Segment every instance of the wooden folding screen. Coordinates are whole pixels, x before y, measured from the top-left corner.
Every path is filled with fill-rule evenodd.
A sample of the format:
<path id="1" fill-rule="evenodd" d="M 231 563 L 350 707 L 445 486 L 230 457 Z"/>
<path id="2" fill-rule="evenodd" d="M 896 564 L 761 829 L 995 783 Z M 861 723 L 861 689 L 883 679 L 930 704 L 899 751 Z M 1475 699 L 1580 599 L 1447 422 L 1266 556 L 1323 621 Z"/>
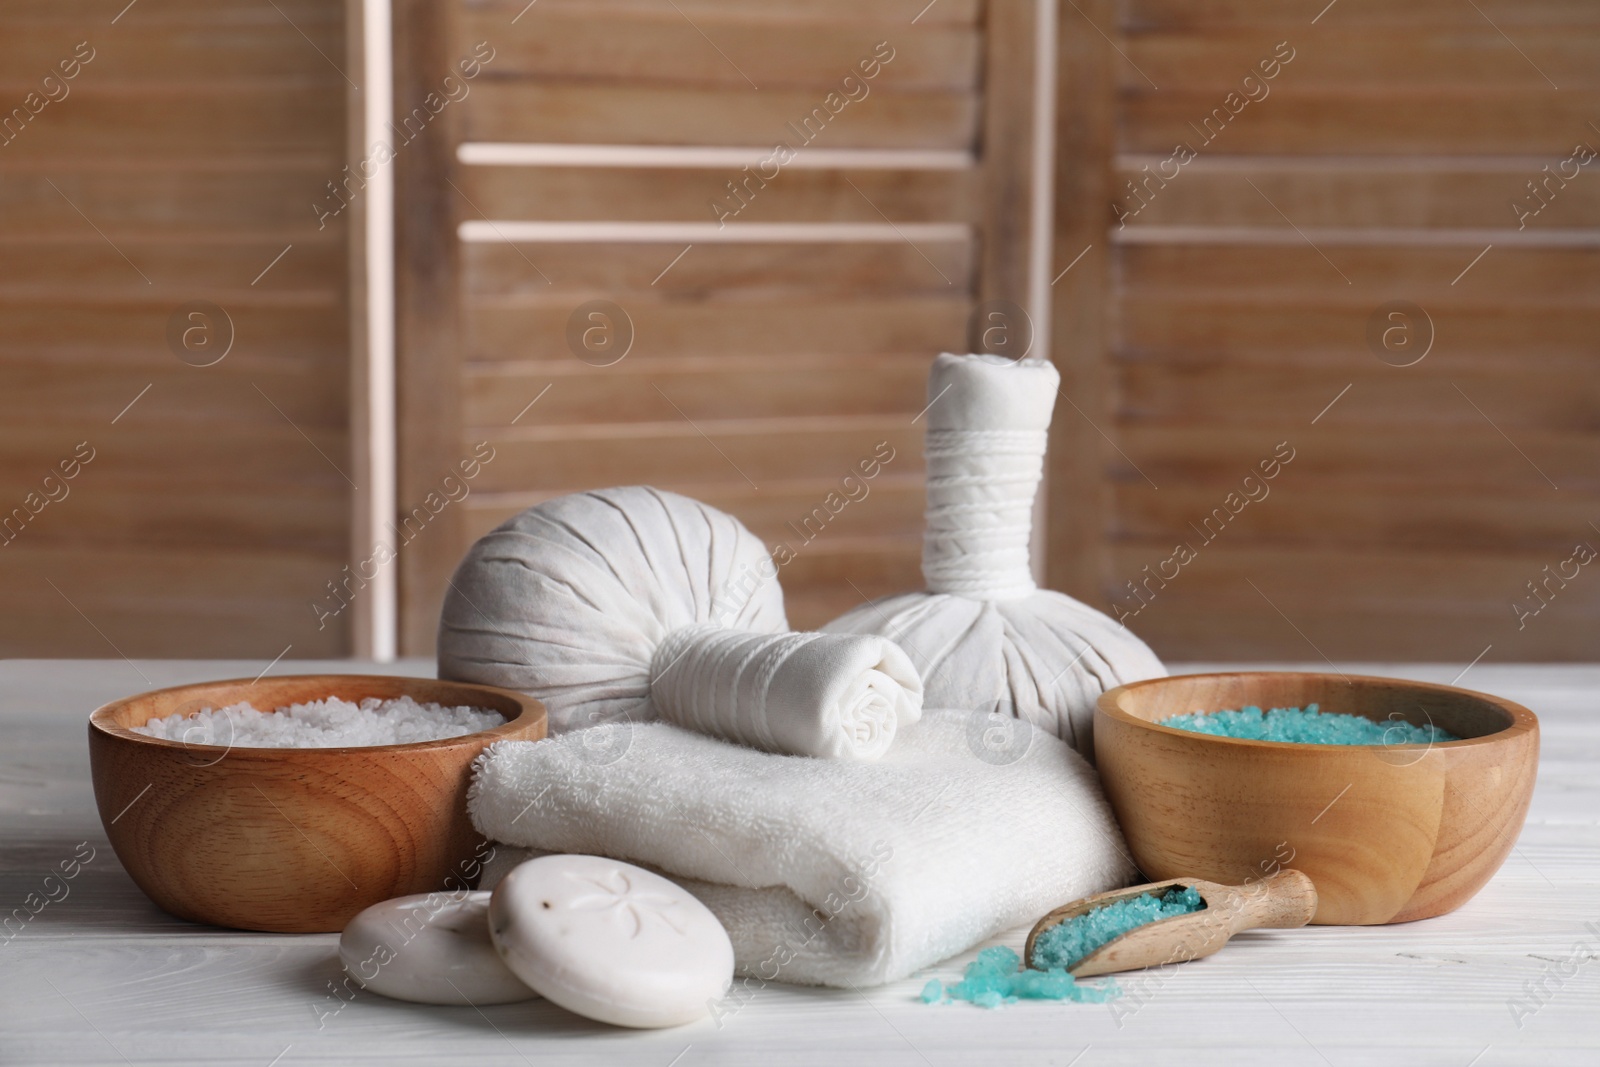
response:
<path id="1" fill-rule="evenodd" d="M 401 516 L 412 514 L 463 460 L 479 464 L 460 501 L 415 516 L 416 535 L 401 549 L 403 648 L 430 652 L 444 583 L 470 541 L 521 508 L 567 491 L 644 482 L 690 494 L 737 514 L 766 539 L 797 550 L 782 572 L 795 625 L 816 624 L 868 597 L 920 584 L 921 425 L 926 367 L 940 349 L 964 349 L 977 301 L 1025 301 L 1032 3 L 856 1 L 739 3 L 728 0 L 632 0 L 441 3 L 399 2 L 397 62 L 404 75 L 396 112 L 423 125 L 428 93 L 457 94 L 398 155 L 401 172 Z M 843 481 L 865 461 L 875 470 L 866 494 Z"/>
<path id="2" fill-rule="evenodd" d="M 267 662 L 293 644 L 293 656 L 337 655 L 348 651 L 346 612 L 319 623 L 311 607 L 344 572 L 353 486 L 346 480 L 347 374 L 344 220 L 313 211 L 344 166 L 343 6 L 335 0 L 219 4 L 194 0 L 17 0 L 0 9 L 0 449 L 0 655 L 245 657 Z"/>
<path id="3" fill-rule="evenodd" d="M 1060 411 L 1053 458 L 1051 576 L 1063 586 L 1121 614 L 1165 656 L 1489 660 L 1594 658 L 1600 611 L 1600 573 L 1585 562 L 1600 545 L 1600 343 L 1596 328 L 1600 270 L 1600 7 L 1566 0 L 1391 3 L 1375 0 L 1079 0 L 1063 10 L 1057 271 L 1083 256 L 1057 283 L 1056 352 L 1078 410 Z"/>

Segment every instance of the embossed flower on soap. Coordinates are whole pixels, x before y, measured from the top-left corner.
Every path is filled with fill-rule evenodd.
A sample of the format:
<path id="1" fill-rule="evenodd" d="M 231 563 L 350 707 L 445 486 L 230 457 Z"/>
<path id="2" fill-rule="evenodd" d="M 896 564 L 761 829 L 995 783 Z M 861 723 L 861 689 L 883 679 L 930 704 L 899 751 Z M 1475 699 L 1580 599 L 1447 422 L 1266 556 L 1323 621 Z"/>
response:
<path id="1" fill-rule="evenodd" d="M 627 930 L 630 939 L 639 937 L 648 919 L 657 919 L 682 937 L 686 932 L 677 917 L 668 913 L 668 909 L 677 907 L 680 902 L 667 895 L 636 889 L 624 871 L 612 870 L 604 881 L 568 872 L 569 880 L 594 887 L 595 891 L 574 897 L 567 902 L 568 907 L 577 910 L 613 910 L 618 922 Z"/>

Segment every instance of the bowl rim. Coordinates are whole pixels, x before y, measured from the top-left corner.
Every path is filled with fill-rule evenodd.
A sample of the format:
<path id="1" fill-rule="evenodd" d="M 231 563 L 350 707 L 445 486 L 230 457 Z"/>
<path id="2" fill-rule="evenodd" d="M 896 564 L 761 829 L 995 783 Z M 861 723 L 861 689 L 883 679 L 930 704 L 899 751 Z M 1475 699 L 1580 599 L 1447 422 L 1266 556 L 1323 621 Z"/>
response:
<path id="1" fill-rule="evenodd" d="M 1301 750 L 1314 753 L 1334 751 L 1352 752 L 1381 746 L 1281 741 L 1230 737 L 1171 727 L 1131 714 L 1120 707 L 1118 701 L 1125 692 L 1182 679 L 1217 678 L 1243 678 L 1290 675 L 1335 681 L 1359 681 L 1397 688 L 1414 689 L 1471 698 L 1494 706 L 1510 715 L 1512 723 L 1492 733 L 1449 741 L 1408 742 L 1380 747 L 1409 750 L 1438 748 L 1459 749 L 1483 744 L 1498 743 L 1538 730 L 1538 720 L 1533 712 L 1521 704 L 1483 692 L 1445 684 L 1381 676 L 1309 671 L 1242 670 L 1238 671 L 1215 671 L 1163 676 L 1127 683 L 1102 692 L 1096 700 L 1095 713 L 1129 725 L 1205 741 L 1282 751 Z"/>
<path id="2" fill-rule="evenodd" d="M 521 733 L 535 719 L 546 720 L 547 710 L 540 700 L 520 691 L 466 681 L 387 674 L 311 674 L 279 675 L 271 678 L 233 678 L 209 680 L 159 688 L 122 697 L 99 706 L 88 717 L 89 730 L 115 739 L 186 751 L 249 753 L 256 756 L 283 755 L 374 753 L 443 749 L 486 738 L 496 741 Z M 329 686 L 381 681 L 387 684 L 417 682 L 451 685 L 513 700 L 521 710 L 498 726 L 445 738 L 381 745 L 337 746 L 260 746 L 201 744 L 144 735 L 111 721 L 113 714 L 134 701 L 205 688 L 234 685 L 250 685 L 265 682 L 326 682 Z"/>

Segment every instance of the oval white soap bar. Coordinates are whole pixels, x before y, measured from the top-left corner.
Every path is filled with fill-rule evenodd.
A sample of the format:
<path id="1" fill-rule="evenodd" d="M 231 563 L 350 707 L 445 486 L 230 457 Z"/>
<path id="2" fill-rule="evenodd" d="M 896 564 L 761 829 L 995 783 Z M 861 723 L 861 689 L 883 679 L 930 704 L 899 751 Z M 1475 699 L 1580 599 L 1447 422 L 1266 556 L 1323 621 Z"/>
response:
<path id="1" fill-rule="evenodd" d="M 659 875 L 620 861 L 587 855 L 556 855 L 534 859 L 517 866 L 493 890 L 488 923 L 496 947 L 513 973 L 549 1000 L 580 1015 L 621 1026 L 646 1028 L 681 1025 L 706 1015 L 712 1002 L 724 995 L 732 979 L 734 959 L 731 941 L 718 919 L 691 893 Z"/>
<path id="2" fill-rule="evenodd" d="M 421 894 L 391 899 L 366 908 L 350 921 L 340 937 L 340 958 L 348 972 L 366 988 L 392 998 L 428 1004 L 502 1004 L 530 999 L 537 995 L 510 971 L 496 952 L 489 931 L 488 913 L 491 893 L 485 892 Z"/>

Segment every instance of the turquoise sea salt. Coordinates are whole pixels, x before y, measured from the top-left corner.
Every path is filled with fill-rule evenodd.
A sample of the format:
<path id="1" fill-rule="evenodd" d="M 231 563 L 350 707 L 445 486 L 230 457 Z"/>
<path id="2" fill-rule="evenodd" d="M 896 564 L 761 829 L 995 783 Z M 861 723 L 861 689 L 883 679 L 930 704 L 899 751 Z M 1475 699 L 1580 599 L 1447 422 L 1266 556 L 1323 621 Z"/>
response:
<path id="1" fill-rule="evenodd" d="M 1247 706 L 1241 709 L 1176 715 L 1159 721 L 1160 725 L 1210 735 L 1241 739 L 1314 744 L 1362 745 L 1422 744 L 1459 740 L 1456 736 L 1432 724 L 1419 726 L 1397 718 L 1378 721 L 1359 716 L 1321 711 L 1315 703 L 1303 708 L 1274 708 L 1264 712 L 1257 706 Z"/>
<path id="2" fill-rule="evenodd" d="M 974 961 L 966 966 L 961 982 L 943 983 L 936 979 L 929 980 L 919 997 L 925 1004 L 962 1000 L 990 1009 L 1028 999 L 1101 1003 L 1121 995 L 1121 989 L 1113 982 L 1091 985 L 1081 984 L 1063 969 L 1041 970 L 1023 968 L 1016 952 L 1001 945 L 982 950 Z"/>
<path id="3" fill-rule="evenodd" d="M 1147 893 L 1102 905 L 1048 929 L 1035 940 L 1033 951 L 1033 965 L 1048 970 L 1068 970 L 1092 952 L 1132 929 L 1153 922 L 1202 910 L 1207 906 L 1194 887 L 1171 887 L 1161 894 Z"/>

